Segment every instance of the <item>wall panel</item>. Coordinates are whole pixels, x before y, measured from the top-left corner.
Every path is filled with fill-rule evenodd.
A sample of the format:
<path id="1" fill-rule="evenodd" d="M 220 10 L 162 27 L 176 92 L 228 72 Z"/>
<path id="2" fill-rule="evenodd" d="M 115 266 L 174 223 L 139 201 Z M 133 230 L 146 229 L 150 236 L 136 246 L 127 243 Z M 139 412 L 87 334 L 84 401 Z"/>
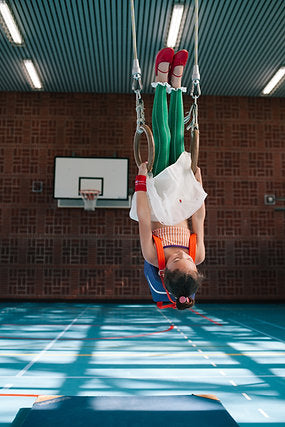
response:
<path id="1" fill-rule="evenodd" d="M 133 96 L 117 94 L 1 93 L 0 98 L 1 111 L 0 126 L 0 299 L 70 299 L 103 300 L 107 299 L 130 300 L 151 299 L 143 273 L 143 261 L 140 249 L 137 224 L 129 219 L 127 210 L 99 209 L 92 213 L 79 209 L 58 209 L 53 196 L 53 169 L 55 156 L 114 156 L 130 158 L 130 187 L 132 187 L 136 171 L 132 150 L 132 140 L 136 122 Z M 264 205 L 264 194 L 269 193 L 285 198 L 285 125 L 285 99 L 221 97 L 200 97 L 200 161 L 207 198 L 207 216 L 205 225 L 206 261 L 200 266 L 207 279 L 199 293 L 198 300 L 230 301 L 235 300 L 278 301 L 285 298 L 284 273 L 285 245 L 285 213 Z M 146 118 L 150 122 L 153 96 L 145 94 Z M 43 181 L 43 193 L 32 193 L 32 181 Z M 188 109 L 191 100 L 185 97 Z M 279 201 L 277 207 L 285 206 Z M 186 136 L 186 147 L 190 141 Z"/>

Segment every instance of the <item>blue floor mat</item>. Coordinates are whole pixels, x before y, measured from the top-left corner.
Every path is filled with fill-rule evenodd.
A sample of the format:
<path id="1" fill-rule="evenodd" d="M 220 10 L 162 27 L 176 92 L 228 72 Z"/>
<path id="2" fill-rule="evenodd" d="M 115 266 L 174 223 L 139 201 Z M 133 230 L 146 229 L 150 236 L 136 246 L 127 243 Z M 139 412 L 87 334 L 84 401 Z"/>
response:
<path id="1" fill-rule="evenodd" d="M 98 426 L 115 427 L 125 427 L 129 426 L 136 427 L 157 426 L 161 425 L 165 427 L 185 427 L 185 425 L 196 425 L 200 427 L 237 427 L 236 423 L 228 413 L 219 401 L 204 397 L 194 396 L 159 396 L 153 397 L 149 396 L 111 397 L 74 397 L 62 396 L 64 397 L 53 398 L 34 404 L 27 417 L 21 425 L 23 427 L 63 427 L 67 426 L 80 427 L 93 427 Z"/>

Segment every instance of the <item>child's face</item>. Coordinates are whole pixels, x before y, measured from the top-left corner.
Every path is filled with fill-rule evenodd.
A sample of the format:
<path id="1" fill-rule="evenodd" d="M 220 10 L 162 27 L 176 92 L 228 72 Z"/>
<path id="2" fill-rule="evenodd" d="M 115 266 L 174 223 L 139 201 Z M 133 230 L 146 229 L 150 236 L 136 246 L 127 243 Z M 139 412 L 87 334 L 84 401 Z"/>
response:
<path id="1" fill-rule="evenodd" d="M 197 269 L 195 264 L 193 260 L 188 253 L 187 253 L 181 249 L 177 248 L 177 251 L 176 251 L 170 255 L 167 261 L 166 266 L 168 270 L 173 271 L 178 269 L 178 270 L 188 274 L 192 274 L 197 272 Z"/>

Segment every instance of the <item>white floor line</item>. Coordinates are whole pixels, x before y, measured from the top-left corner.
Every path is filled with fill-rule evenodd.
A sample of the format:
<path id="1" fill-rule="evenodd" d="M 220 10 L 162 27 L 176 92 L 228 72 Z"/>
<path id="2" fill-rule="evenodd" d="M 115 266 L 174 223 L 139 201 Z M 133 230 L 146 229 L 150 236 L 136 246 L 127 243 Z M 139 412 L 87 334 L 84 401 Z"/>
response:
<path id="1" fill-rule="evenodd" d="M 271 335 L 267 333 L 261 331 L 251 326 L 245 324 L 241 322 L 232 319 L 228 319 L 232 322 L 240 325 L 249 329 L 253 331 L 255 331 L 264 335 L 280 342 L 285 343 L 285 341 Z"/>
<path id="2" fill-rule="evenodd" d="M 242 393 L 243 396 L 248 400 L 252 400 L 246 393 Z"/>
<path id="3" fill-rule="evenodd" d="M 8 383 L 10 384 L 6 384 L 1 390 L 0 388 L 0 391 L 4 391 L 9 389 L 14 385 L 12 383 Z"/>
<path id="4" fill-rule="evenodd" d="M 49 350 L 65 333 L 66 331 L 70 329 L 73 325 L 84 313 L 88 308 L 87 306 L 68 326 L 67 324 L 66 328 L 63 331 L 58 334 L 56 338 L 51 341 L 36 357 L 32 359 L 32 361 L 27 364 L 17 375 L 16 373 L 16 377 L 20 377 L 24 375 L 41 357 L 41 356 Z"/>
<path id="5" fill-rule="evenodd" d="M 283 330 L 285 330 L 285 327 L 281 326 L 271 322 L 266 321 L 256 318 L 251 318 L 265 324 L 271 325 L 271 326 L 282 329 Z"/>
<path id="6" fill-rule="evenodd" d="M 48 378 L 49 379 L 62 379 L 62 376 L 58 375 L 46 374 L 48 375 L 26 375 L 25 378 L 36 379 L 42 378 L 44 379 Z M 106 376 L 86 375 L 82 376 L 64 376 L 64 379 L 97 379 L 106 378 Z M 120 379 L 124 379 L 125 378 L 125 374 L 124 372 L 122 377 L 108 375 L 108 380 Z M 252 380 L 252 376 L 247 376 L 243 375 L 239 376 L 237 374 L 236 378 L 239 378 Z M 209 374 L 208 373 L 204 374 L 199 373 L 198 378 L 209 378 Z M 7 379 L 5 380 L 11 379 L 11 377 L 15 378 L 16 377 L 11 375 L 9 376 L 0 376 L 0 379 Z M 274 375 L 269 375 L 265 376 L 260 376 L 260 378 L 276 378 L 276 376 Z M 141 379 L 143 377 L 137 377 L 133 376 L 129 379 L 133 380 L 137 379 Z M 210 377 L 216 378 L 220 378 L 220 374 L 215 374 L 217 375 L 213 375 Z M 190 375 L 190 380 L 192 380 L 194 376 Z M 126 371 L 130 372 L 130 368 Z M 14 382 L 13 386 L 15 387 L 16 385 Z M 177 364 L 176 367 L 178 366 Z"/>
<path id="7" fill-rule="evenodd" d="M 283 326 L 278 325 L 275 323 L 269 322 L 262 319 L 246 315 L 247 314 L 243 313 L 243 317 L 261 322 L 262 323 L 264 323 L 272 326 L 278 328 L 285 330 L 285 327 Z"/>
<path id="8" fill-rule="evenodd" d="M 232 321 L 243 326 L 260 333 L 264 335 L 282 342 L 284 341 L 278 339 L 278 338 L 272 336 L 264 333 L 254 328 L 248 326 L 240 322 L 229 319 Z M 258 410 L 264 417 L 269 418 L 269 417 L 262 409 L 258 409 Z M 235 381 L 231 380 L 229 380 L 229 382 L 232 386 L 237 387 L 237 385 Z M 242 393 L 243 396 L 248 400 L 252 400 L 246 393 Z M 182 336 L 183 336 L 187 339 L 189 343 L 191 342 L 185 334 L 183 333 L 177 328 L 180 332 Z M 220 370 L 219 374 L 223 376 L 227 376 L 227 375 L 224 371 Z M 215 363 L 210 360 L 209 362 L 212 366 L 217 367 Z M 200 349 L 196 349 L 199 353 L 203 353 L 204 352 Z M 204 358 L 209 359 L 209 357 L 205 355 L 203 355 Z M 162 313 L 165 318 L 169 321 L 170 321 L 166 316 Z M 196 344 L 192 344 L 193 347 L 196 347 Z M 271 376 L 274 377 L 274 375 Z"/>
<path id="9" fill-rule="evenodd" d="M 179 328 L 175 326 L 175 327 L 180 333 L 193 347 L 197 347 L 195 343 L 194 345 L 193 343 L 182 331 L 181 332 Z M 203 357 L 208 360 L 210 359 L 210 357 L 206 355 L 203 354 Z M 163 314 L 165 313 L 160 313 L 170 322 L 171 322 L 170 319 L 166 318 L 168 317 Z M 213 366 L 216 367 L 217 365 L 210 361 L 209 363 Z M 203 350 L 199 349 L 196 350 L 200 353 L 203 353 Z"/>
<path id="10" fill-rule="evenodd" d="M 260 408 L 257 410 L 266 418 L 270 418 L 268 414 L 263 410 Z"/>

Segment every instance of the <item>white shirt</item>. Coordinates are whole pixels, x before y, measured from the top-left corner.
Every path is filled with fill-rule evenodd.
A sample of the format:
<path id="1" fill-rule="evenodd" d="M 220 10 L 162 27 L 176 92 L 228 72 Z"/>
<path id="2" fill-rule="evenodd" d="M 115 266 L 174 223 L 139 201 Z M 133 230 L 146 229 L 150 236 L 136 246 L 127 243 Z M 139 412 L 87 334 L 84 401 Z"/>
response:
<path id="1" fill-rule="evenodd" d="M 182 221 L 191 217 L 202 205 L 207 195 L 200 184 L 196 179 L 191 168 L 191 154 L 184 151 L 177 160 L 176 163 L 168 167 L 156 176 L 149 174 L 146 181 L 147 187 L 147 192 L 151 213 L 151 220 L 160 222 L 165 225 L 175 225 Z M 134 193 L 130 213 L 131 219 L 138 221 L 136 205 L 136 193 Z"/>

